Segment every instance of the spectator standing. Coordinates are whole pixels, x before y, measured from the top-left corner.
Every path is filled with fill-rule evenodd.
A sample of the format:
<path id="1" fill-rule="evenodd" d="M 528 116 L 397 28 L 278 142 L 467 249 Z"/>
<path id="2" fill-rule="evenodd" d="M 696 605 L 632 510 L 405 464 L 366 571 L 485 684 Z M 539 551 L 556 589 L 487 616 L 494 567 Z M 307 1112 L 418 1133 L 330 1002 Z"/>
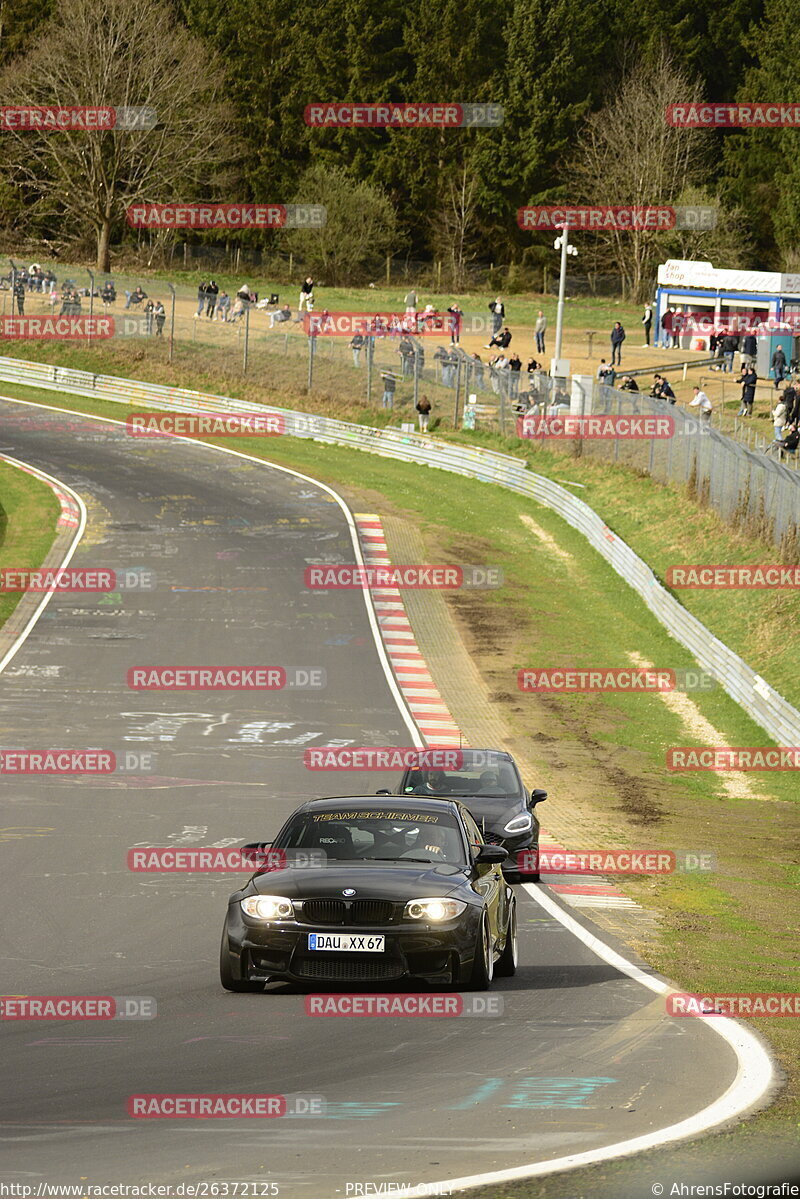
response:
<path id="1" fill-rule="evenodd" d="M 459 345 L 463 313 L 457 302 L 455 302 L 447 309 L 448 317 L 448 327 L 450 336 L 451 346 Z"/>
<path id="2" fill-rule="evenodd" d="M 404 379 L 413 376 L 414 347 L 410 338 L 406 335 L 400 339 L 398 346 L 398 351 L 401 357 L 402 373 Z"/>
<path id="3" fill-rule="evenodd" d="M 795 387 L 791 385 L 785 389 L 782 397 L 787 408 L 785 426 L 800 422 L 800 393 Z"/>
<path id="4" fill-rule="evenodd" d="M 229 311 L 231 306 L 231 299 L 228 293 L 223 289 L 219 295 L 217 303 L 217 320 L 227 324 Z"/>
<path id="5" fill-rule="evenodd" d="M 147 335 L 151 335 L 153 332 L 153 316 L 155 305 L 149 298 L 144 307 L 145 319 L 145 327 Z"/>
<path id="6" fill-rule="evenodd" d="M 24 281 L 19 277 L 14 281 L 13 296 L 16 299 L 18 316 L 24 316 L 25 292 Z"/>
<path id="7" fill-rule="evenodd" d="M 195 319 L 202 316 L 204 309 L 205 309 L 207 285 L 205 282 L 201 282 L 198 286 L 197 297 L 198 306 L 195 315 Z M 128 297 L 131 294 L 126 292 Z M 128 303 L 125 308 L 129 307 Z"/>
<path id="8" fill-rule="evenodd" d="M 664 348 L 668 348 L 671 344 L 673 320 L 673 309 L 669 308 L 662 314 L 660 322 L 662 337 L 661 343 Z"/>
<path id="9" fill-rule="evenodd" d="M 357 369 L 360 365 L 360 355 L 364 346 L 364 338 L 362 334 L 356 333 L 351 340 L 349 347 L 352 351 L 354 365 Z"/>
<path id="10" fill-rule="evenodd" d="M 651 305 L 647 304 L 644 309 L 644 313 L 642 317 L 642 322 L 645 339 L 644 345 L 649 347 L 650 343 L 650 334 L 652 326 L 653 313 Z"/>
<path id="11" fill-rule="evenodd" d="M 774 429 L 774 440 L 777 441 L 781 440 L 783 436 L 787 413 L 787 406 L 783 397 L 779 397 L 775 407 L 772 411 L 772 417 Z"/>
<path id="12" fill-rule="evenodd" d="M 778 389 L 780 384 L 785 376 L 787 364 L 785 354 L 781 345 L 778 345 L 772 357 L 771 366 L 774 372 L 775 384 L 775 388 Z"/>
<path id="13" fill-rule="evenodd" d="M 153 315 L 154 315 L 156 334 L 157 337 L 163 337 L 163 330 L 166 318 L 166 314 L 164 304 L 159 300 L 155 302 Z"/>
<path id="14" fill-rule="evenodd" d="M 380 373 L 383 383 L 382 407 L 385 409 L 393 409 L 393 404 L 396 387 L 396 377 L 390 372 L 384 371 Z"/>
<path id="15" fill-rule="evenodd" d="M 418 306 L 418 295 L 415 289 L 411 289 L 406 295 L 404 300 L 405 306 L 405 313 L 406 317 L 416 317 L 416 314 Z"/>
<path id="16" fill-rule="evenodd" d="M 499 332 L 503 325 L 505 317 L 505 311 L 504 304 L 499 296 L 494 301 L 490 302 L 488 306 L 489 310 L 492 314 L 492 337 L 494 338 Z M 489 346 L 484 347 L 489 349 Z"/>
<path id="17" fill-rule="evenodd" d="M 516 398 L 519 392 L 520 373 L 522 366 L 521 360 L 516 350 L 509 358 L 508 365 L 510 373 L 509 377 L 510 393 L 510 398 Z"/>
<path id="18" fill-rule="evenodd" d="M 742 344 L 742 352 L 743 360 L 742 365 L 748 367 L 755 367 L 756 363 L 757 349 L 757 339 L 754 333 L 750 331 L 744 338 Z"/>
<path id="19" fill-rule="evenodd" d="M 421 433 L 427 432 L 430 414 L 432 406 L 427 396 L 422 394 L 416 404 L 416 410 L 418 414 L 419 428 Z"/>
<path id="20" fill-rule="evenodd" d="M 447 387 L 455 387 L 455 378 L 459 362 L 459 356 L 454 347 L 450 349 L 442 363 L 443 385 Z"/>
<path id="21" fill-rule="evenodd" d="M 485 385 L 484 365 L 479 355 L 475 353 L 471 357 L 472 367 L 472 376 L 474 380 L 475 386 L 478 390 L 483 390 Z"/>
<path id="22" fill-rule="evenodd" d="M 301 285 L 298 309 L 298 314 L 302 313 L 304 306 L 309 312 L 313 311 L 313 306 L 314 302 L 313 295 L 314 282 L 311 276 L 307 276 Z"/>
<path id="23" fill-rule="evenodd" d="M 612 368 L 615 363 L 616 356 L 616 364 L 621 366 L 621 346 L 627 336 L 621 322 L 615 322 L 611 332 L 610 338 L 612 350 L 611 362 Z"/>
<path id="24" fill-rule="evenodd" d="M 207 286 L 206 291 L 206 318 L 214 319 L 217 304 L 217 300 L 219 293 L 219 288 L 215 281 L 212 279 Z"/>
<path id="25" fill-rule="evenodd" d="M 697 386 L 693 387 L 694 397 L 689 404 L 690 407 L 700 407 L 700 417 L 707 422 L 710 422 L 713 410 L 713 406 L 712 402 L 705 392 Z"/>
<path id="26" fill-rule="evenodd" d="M 547 320 L 542 311 L 539 309 L 534 329 L 536 340 L 536 348 L 537 352 L 543 354 L 546 352 L 545 347 L 545 337 L 547 326 Z"/>
<path id="27" fill-rule="evenodd" d="M 739 338 L 727 331 L 722 340 L 722 353 L 724 361 L 723 370 L 728 373 L 733 373 L 733 365 L 734 355 L 738 347 L 739 342 Z"/>
<path id="28" fill-rule="evenodd" d="M 672 310 L 673 315 L 671 333 L 671 344 L 672 348 L 679 348 L 679 338 L 681 333 L 683 322 L 683 313 L 681 309 L 676 310 Z"/>
<path id="29" fill-rule="evenodd" d="M 596 376 L 600 383 L 607 384 L 608 376 L 613 373 L 612 368 L 608 366 L 605 358 L 601 358 L 600 363 L 597 369 Z"/>
<path id="30" fill-rule="evenodd" d="M 742 385 L 742 391 L 740 407 L 737 416 L 752 416 L 757 380 L 757 375 L 755 369 L 751 366 L 747 367 L 743 366 L 740 381 Z"/>

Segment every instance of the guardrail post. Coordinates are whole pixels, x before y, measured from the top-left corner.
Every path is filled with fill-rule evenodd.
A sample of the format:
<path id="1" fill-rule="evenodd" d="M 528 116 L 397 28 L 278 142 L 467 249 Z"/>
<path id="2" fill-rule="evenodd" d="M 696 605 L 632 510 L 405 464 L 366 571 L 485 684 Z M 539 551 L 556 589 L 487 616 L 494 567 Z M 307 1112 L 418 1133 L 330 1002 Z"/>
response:
<path id="1" fill-rule="evenodd" d="M 308 338 L 308 361 L 307 390 L 310 394 L 313 387 L 313 373 L 314 359 L 316 351 L 316 337 L 312 332 Z"/>
<path id="2" fill-rule="evenodd" d="M 459 359 L 457 366 L 454 407 L 453 422 L 453 428 L 458 429 L 459 400 L 459 396 L 461 372 L 461 360 Z"/>
<path id="3" fill-rule="evenodd" d="M 371 406 L 372 390 L 372 380 L 374 347 L 374 338 L 367 334 L 366 341 L 367 381 L 367 406 Z"/>

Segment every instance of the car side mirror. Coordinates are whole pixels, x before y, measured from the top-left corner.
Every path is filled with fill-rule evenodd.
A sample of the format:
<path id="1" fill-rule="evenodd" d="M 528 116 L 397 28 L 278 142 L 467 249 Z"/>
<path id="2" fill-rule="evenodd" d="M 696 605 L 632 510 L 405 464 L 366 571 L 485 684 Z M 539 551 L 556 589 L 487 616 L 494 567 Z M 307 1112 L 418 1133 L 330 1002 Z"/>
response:
<path id="1" fill-rule="evenodd" d="M 532 807 L 543 801 L 547 798 L 548 792 L 542 789 L 535 789 L 531 791 L 530 806 Z"/>
<path id="2" fill-rule="evenodd" d="M 270 842 L 262 842 L 250 843 L 242 847 L 243 850 L 262 850 L 269 847 L 274 843 Z"/>
<path id="3" fill-rule="evenodd" d="M 390 796 L 394 793 L 387 789 L 382 789 L 375 792 L 376 795 Z"/>
<path id="4" fill-rule="evenodd" d="M 482 844 L 479 849 L 475 859 L 476 864 L 485 865 L 490 865 L 499 864 L 506 860 L 509 856 L 508 851 L 501 846 L 490 844 Z"/>

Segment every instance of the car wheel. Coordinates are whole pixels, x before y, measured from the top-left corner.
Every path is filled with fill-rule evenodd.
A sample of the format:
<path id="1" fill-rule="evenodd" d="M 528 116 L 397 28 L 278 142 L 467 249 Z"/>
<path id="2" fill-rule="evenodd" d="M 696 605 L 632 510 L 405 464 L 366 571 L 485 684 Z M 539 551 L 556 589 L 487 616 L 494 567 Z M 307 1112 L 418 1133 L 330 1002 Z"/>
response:
<path id="1" fill-rule="evenodd" d="M 509 917 L 504 948 L 502 953 L 495 966 L 495 971 L 498 976 L 510 977 L 516 973 L 518 958 L 517 929 L 517 909 L 516 900 L 512 898 L 509 909 Z"/>
<path id="2" fill-rule="evenodd" d="M 491 984 L 494 971 L 494 961 L 488 916 L 484 914 L 476 943 L 474 961 L 469 986 L 470 990 L 480 991 L 487 990 Z"/>
<path id="3" fill-rule="evenodd" d="M 224 928 L 220 950 L 220 981 L 223 988 L 229 991 L 238 993 L 263 991 L 263 984 L 234 978 L 231 970 L 230 955 L 226 930 Z"/>

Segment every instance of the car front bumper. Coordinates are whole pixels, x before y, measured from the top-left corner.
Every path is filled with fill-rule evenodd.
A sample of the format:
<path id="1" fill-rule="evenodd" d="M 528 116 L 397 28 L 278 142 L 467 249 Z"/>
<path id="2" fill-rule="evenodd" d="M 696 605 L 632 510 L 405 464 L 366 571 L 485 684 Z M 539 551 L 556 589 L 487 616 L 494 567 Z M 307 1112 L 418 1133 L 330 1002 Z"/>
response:
<path id="1" fill-rule="evenodd" d="M 271 923 L 257 922 L 244 917 L 237 902 L 229 906 L 226 928 L 233 978 L 256 981 L 278 978 L 300 983 L 321 982 L 387 982 L 413 978 L 448 984 L 464 981 L 471 967 L 483 909 L 472 905 L 457 919 L 438 927 L 430 924 L 340 925 L 308 924 L 290 920 Z M 381 952 L 316 951 L 308 949 L 311 932 L 385 936 L 385 949 Z"/>

